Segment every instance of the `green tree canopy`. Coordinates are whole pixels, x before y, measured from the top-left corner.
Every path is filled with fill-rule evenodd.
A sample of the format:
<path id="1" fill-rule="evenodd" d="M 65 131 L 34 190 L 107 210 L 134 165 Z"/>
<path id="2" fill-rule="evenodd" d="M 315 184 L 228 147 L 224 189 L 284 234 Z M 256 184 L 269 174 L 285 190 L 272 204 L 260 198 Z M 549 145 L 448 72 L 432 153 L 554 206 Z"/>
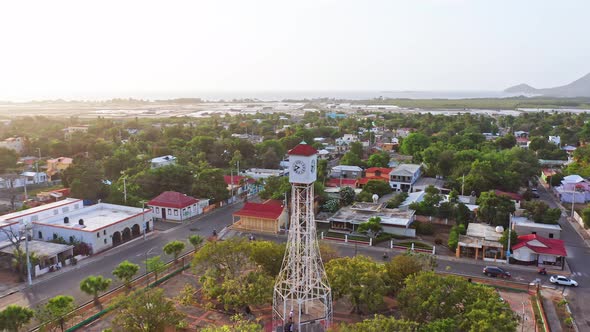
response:
<path id="1" fill-rule="evenodd" d="M 125 260 L 118 265 L 112 272 L 114 276 L 115 276 L 122 281 L 129 289 L 132 278 L 136 275 L 139 270 L 139 265 L 132 263 L 127 260 Z"/>
<path id="2" fill-rule="evenodd" d="M 188 237 L 188 239 L 190 243 L 194 248 L 195 250 L 204 243 L 204 238 L 201 236 L 197 234 L 193 234 Z"/>
<path id="3" fill-rule="evenodd" d="M 371 319 L 367 319 L 359 323 L 341 324 L 338 329 L 339 332 L 383 332 L 387 331 L 406 332 L 417 332 L 419 325 L 418 323 L 406 320 L 401 320 L 394 317 L 388 317 L 381 315 L 375 315 L 375 317 Z"/>
<path id="4" fill-rule="evenodd" d="M 168 255 L 173 255 L 175 261 L 179 260 L 178 259 L 179 254 L 183 251 L 185 247 L 185 243 L 181 241 L 176 240 L 174 241 L 168 242 L 163 248 L 164 253 Z"/>
<path id="5" fill-rule="evenodd" d="M 5 309 L 0 312 L 0 330 L 5 330 L 11 332 L 19 332 L 24 325 L 28 324 L 34 315 L 34 311 L 28 308 L 15 305 L 8 305 Z"/>
<path id="6" fill-rule="evenodd" d="M 41 326 L 45 328 L 52 328 L 57 323 L 62 332 L 65 332 L 65 323 L 70 318 L 69 314 L 75 309 L 74 298 L 70 296 L 59 295 L 50 299 L 46 304 L 37 311 L 36 318 L 41 322 Z"/>
<path id="7" fill-rule="evenodd" d="M 510 214 L 515 211 L 514 201 L 513 203 L 510 198 L 503 195 L 498 196 L 492 191 L 487 192 L 482 192 L 477 201 L 479 205 L 478 214 L 478 218 L 487 223 L 493 226 L 499 225 L 507 228 L 508 226 Z"/>
<path id="8" fill-rule="evenodd" d="M 99 300 L 98 293 L 103 292 L 110 286 L 112 280 L 108 278 L 104 278 L 103 276 L 89 276 L 82 280 L 80 284 L 80 289 L 84 292 L 88 294 L 93 296 L 93 301 L 94 299 L 95 304 L 99 305 Z"/>

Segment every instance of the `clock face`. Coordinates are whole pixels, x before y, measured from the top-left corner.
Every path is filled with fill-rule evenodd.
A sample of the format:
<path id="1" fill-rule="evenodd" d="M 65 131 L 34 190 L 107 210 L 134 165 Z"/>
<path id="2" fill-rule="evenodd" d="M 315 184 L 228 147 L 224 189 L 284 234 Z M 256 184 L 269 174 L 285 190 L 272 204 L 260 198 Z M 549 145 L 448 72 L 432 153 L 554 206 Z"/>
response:
<path id="1" fill-rule="evenodd" d="M 315 173 L 316 169 L 316 161 L 314 158 L 311 162 L 310 171 L 312 174 Z"/>
<path id="2" fill-rule="evenodd" d="M 294 162 L 293 167 L 293 171 L 297 174 L 302 174 L 304 173 L 306 169 L 306 163 L 300 160 L 298 160 Z"/>

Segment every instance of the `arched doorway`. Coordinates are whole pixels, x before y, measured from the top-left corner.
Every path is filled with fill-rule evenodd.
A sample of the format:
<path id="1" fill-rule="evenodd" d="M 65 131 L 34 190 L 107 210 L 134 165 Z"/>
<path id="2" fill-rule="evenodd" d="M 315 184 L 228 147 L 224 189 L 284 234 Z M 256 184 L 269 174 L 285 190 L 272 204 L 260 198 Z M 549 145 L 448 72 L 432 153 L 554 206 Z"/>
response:
<path id="1" fill-rule="evenodd" d="M 112 240 L 113 246 L 116 246 L 122 243 L 122 239 L 121 234 L 119 231 L 115 231 L 112 236 Z"/>
<path id="2" fill-rule="evenodd" d="M 140 236 L 140 226 L 138 224 L 134 224 L 131 229 L 132 237 L 136 238 L 134 237 Z"/>
<path id="3" fill-rule="evenodd" d="M 128 227 L 123 230 L 122 235 L 123 242 L 129 241 L 131 238 L 131 231 Z"/>

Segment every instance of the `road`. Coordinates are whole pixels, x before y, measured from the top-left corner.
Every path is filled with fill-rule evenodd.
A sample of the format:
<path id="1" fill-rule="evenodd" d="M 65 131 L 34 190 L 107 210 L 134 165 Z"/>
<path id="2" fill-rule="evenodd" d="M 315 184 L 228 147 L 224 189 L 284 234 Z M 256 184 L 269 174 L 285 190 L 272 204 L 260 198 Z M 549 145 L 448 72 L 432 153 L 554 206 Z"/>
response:
<path id="1" fill-rule="evenodd" d="M 80 281 L 90 275 L 102 275 L 113 279 L 110 289 L 122 284 L 112 274 L 113 269 L 123 260 L 128 260 L 141 266 L 138 275 L 145 273 L 145 265 L 146 253 L 150 250 L 150 257 L 161 255 L 163 260 L 168 261 L 173 257 L 163 254 L 162 247 L 168 242 L 174 240 L 184 240 L 187 244 L 185 251 L 189 251 L 191 246 L 187 241 L 188 235 L 197 234 L 206 237 L 210 236 L 214 229 L 219 230 L 231 223 L 232 219 L 231 214 L 241 208 L 242 203 L 238 203 L 231 206 L 218 209 L 189 223 L 163 232 L 155 231 L 144 240 L 140 238 L 82 261 L 74 269 L 61 271 L 52 273 L 49 279 L 45 278 L 36 282 L 32 286 L 10 296 L 0 299 L 0 308 L 4 307 L 11 302 L 26 304 L 32 307 L 43 303 L 48 299 L 57 295 L 71 295 L 76 299 L 76 303 L 80 304 L 91 300 L 91 296 L 80 291 L 79 287 Z"/>
<path id="2" fill-rule="evenodd" d="M 566 296 L 570 305 L 574 317 L 580 331 L 590 331 L 590 306 L 585 305 L 585 299 L 590 298 L 590 264 L 588 264 L 588 258 L 590 258 L 590 250 L 581 236 L 576 231 L 566 216 L 569 211 L 566 209 L 560 218 L 559 223 L 562 228 L 561 239 L 564 240 L 568 256 L 567 261 L 572 273 L 572 278 L 579 282 L 578 288 L 566 292 Z M 538 186 L 538 192 L 541 200 L 545 201 L 551 208 L 555 208 L 559 206 L 554 196 L 549 193 L 543 186 Z"/>

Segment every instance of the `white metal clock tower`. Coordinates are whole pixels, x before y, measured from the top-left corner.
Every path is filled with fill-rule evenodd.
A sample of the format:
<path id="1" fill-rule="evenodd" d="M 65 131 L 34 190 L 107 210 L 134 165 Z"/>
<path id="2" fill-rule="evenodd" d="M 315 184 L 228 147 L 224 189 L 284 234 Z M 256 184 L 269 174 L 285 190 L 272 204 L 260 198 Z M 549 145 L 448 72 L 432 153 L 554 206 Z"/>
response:
<path id="1" fill-rule="evenodd" d="M 324 331 L 330 326 L 333 318 L 331 289 L 329 285 L 320 254 L 313 209 L 314 195 L 313 184 L 317 177 L 317 150 L 303 142 L 288 152 L 290 165 L 289 172 L 289 180 L 292 184 L 291 203 L 292 212 L 291 216 L 286 250 L 281 270 L 274 286 L 273 303 L 273 327 L 276 332 L 290 331 L 289 327 L 293 324 L 293 331 Z"/>

